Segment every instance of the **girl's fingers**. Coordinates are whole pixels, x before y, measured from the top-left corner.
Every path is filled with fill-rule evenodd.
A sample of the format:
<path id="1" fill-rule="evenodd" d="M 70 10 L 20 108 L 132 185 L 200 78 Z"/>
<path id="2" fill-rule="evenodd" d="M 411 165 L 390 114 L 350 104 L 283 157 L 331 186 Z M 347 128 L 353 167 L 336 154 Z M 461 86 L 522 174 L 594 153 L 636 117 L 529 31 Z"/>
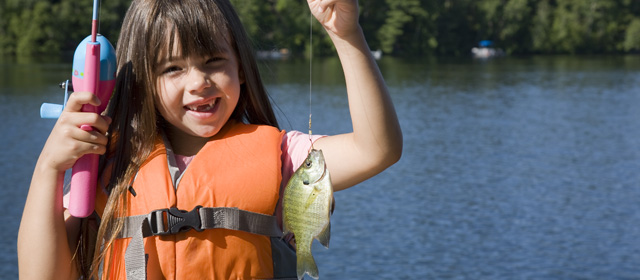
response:
<path id="1" fill-rule="evenodd" d="M 62 145 L 79 142 L 82 142 L 94 145 L 107 145 L 108 137 L 100 130 L 107 126 L 105 120 L 93 113 L 80 113 L 78 114 L 66 114 L 64 117 L 54 130 L 51 135 L 58 135 L 54 138 L 59 139 L 59 143 Z M 98 129 L 89 131 L 83 130 L 78 122 L 85 120 L 85 123 L 89 123 L 88 119 L 93 119 L 97 116 L 100 120 L 96 128 L 101 127 Z M 74 122 L 65 122 L 65 118 L 73 118 L 74 116 L 78 119 Z M 89 116 L 82 116 L 87 115 Z"/>
<path id="2" fill-rule="evenodd" d="M 77 137 L 85 139 L 85 141 L 76 141 L 72 142 L 73 144 L 69 146 L 69 153 L 75 155 L 74 158 L 79 158 L 86 154 L 104 154 L 106 151 L 106 140 L 102 139 L 99 133 L 94 131 L 92 132 L 85 132 L 85 135 L 79 136 Z M 98 143 L 102 141 L 104 143 Z"/>
<path id="3" fill-rule="evenodd" d="M 333 6 L 339 0 L 317 0 L 318 4 L 318 10 L 319 12 L 323 12 L 328 8 L 331 6 Z"/>
<path id="4" fill-rule="evenodd" d="M 109 117 L 100 115 L 96 113 L 88 112 L 63 112 L 59 118 L 59 123 L 70 125 L 79 128 L 86 125 L 98 130 L 101 134 L 106 134 L 106 133 L 111 122 L 111 120 Z"/>
<path id="5" fill-rule="evenodd" d="M 87 104 L 95 106 L 100 106 L 101 102 L 97 96 L 89 92 L 73 92 L 69 97 L 65 107 L 65 111 L 74 112 L 80 112 L 83 105 Z"/>
<path id="6" fill-rule="evenodd" d="M 326 30 L 340 37 L 347 36 L 358 30 L 358 5 L 357 0 L 308 0 L 309 7 L 316 18 L 323 26 Z"/>
<path id="7" fill-rule="evenodd" d="M 95 95 L 89 92 L 74 92 L 69 98 L 65 107 L 62 118 L 66 119 L 62 122 L 73 124 L 79 127 L 88 125 L 104 134 L 106 133 L 111 122 L 110 118 L 106 116 L 102 116 L 96 113 L 91 112 L 83 113 L 81 112 L 82 106 L 87 105 L 99 106 L 101 103 L 100 99 Z"/>
<path id="8" fill-rule="evenodd" d="M 93 145 L 99 145 L 104 146 L 108 143 L 108 138 L 104 134 L 99 131 L 94 130 L 92 131 L 86 131 L 80 128 L 72 128 L 69 132 L 68 136 L 78 141 Z"/>
<path id="9" fill-rule="evenodd" d="M 100 101 L 95 95 L 88 92 L 74 92 L 69 98 L 64 109 L 52 131 L 42 152 L 42 156 L 49 166 L 57 170 L 62 171 L 72 167 L 73 164 L 81 157 L 87 154 L 105 154 L 108 140 L 106 133 L 111 122 L 111 118 L 92 112 L 81 112 L 82 106 L 87 104 L 95 106 L 100 106 Z M 90 127 L 90 130 L 84 130 L 81 126 Z"/>
<path id="10" fill-rule="evenodd" d="M 96 130 L 92 131 L 85 131 L 75 125 L 59 123 L 54 128 L 47 141 L 41 155 L 42 159 L 51 167 L 59 171 L 63 171 L 71 168 L 78 159 L 86 154 L 104 154 L 106 151 L 106 145 L 108 141 L 108 137 Z"/>
<path id="11" fill-rule="evenodd" d="M 310 7 L 312 12 L 316 17 L 316 18 L 321 15 L 320 14 L 324 13 L 327 8 L 331 4 L 330 1 L 324 0 L 308 0 L 309 7 Z"/>

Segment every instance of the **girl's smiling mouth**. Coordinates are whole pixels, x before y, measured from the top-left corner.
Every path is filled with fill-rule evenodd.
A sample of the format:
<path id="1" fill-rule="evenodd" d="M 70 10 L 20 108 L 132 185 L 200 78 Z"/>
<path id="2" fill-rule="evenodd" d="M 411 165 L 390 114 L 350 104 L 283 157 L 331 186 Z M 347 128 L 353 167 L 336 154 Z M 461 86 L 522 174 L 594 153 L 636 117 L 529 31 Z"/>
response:
<path id="1" fill-rule="evenodd" d="M 219 106 L 220 102 L 220 97 L 218 97 L 210 100 L 204 103 L 200 103 L 200 102 L 184 106 L 184 109 L 188 111 L 189 112 L 194 113 L 198 115 L 205 116 L 211 114 L 212 114 L 216 111 Z"/>

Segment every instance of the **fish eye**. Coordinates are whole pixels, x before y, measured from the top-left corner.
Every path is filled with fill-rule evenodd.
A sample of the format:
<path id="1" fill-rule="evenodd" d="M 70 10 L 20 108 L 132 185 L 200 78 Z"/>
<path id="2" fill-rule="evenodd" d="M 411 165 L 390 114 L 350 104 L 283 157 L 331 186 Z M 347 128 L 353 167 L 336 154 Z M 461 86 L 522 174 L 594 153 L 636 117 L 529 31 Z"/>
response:
<path id="1" fill-rule="evenodd" d="M 306 167 L 311 167 L 312 163 L 311 161 L 306 161 L 305 163 Z"/>

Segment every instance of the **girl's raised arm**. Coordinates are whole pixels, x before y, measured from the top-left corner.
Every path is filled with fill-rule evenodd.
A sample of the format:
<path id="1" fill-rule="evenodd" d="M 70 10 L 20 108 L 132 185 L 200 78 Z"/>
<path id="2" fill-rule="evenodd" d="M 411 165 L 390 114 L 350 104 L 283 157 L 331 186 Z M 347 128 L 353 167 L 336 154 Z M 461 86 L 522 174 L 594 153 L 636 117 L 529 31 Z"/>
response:
<path id="1" fill-rule="evenodd" d="M 350 111 L 353 129 L 352 133 L 330 136 L 319 139 L 314 145 L 317 149 L 322 149 L 331 174 L 334 190 L 341 190 L 350 187 L 371 177 L 382 171 L 399 160 L 402 152 L 402 134 L 396 113 L 383 78 L 371 53 L 358 22 L 358 7 L 357 0 L 308 0 L 309 7 L 314 15 L 323 26 L 334 43 L 342 65 L 345 76 Z"/>
<path id="2" fill-rule="evenodd" d="M 83 104 L 90 104 L 96 106 L 100 102 L 96 96 L 86 92 L 76 92 L 71 95 L 65 108 L 48 138 L 35 167 L 18 234 L 18 258 L 20 279 L 78 279 L 78 274 L 73 257 L 75 249 L 77 234 L 79 230 L 78 220 L 65 215 L 62 200 L 62 186 L 64 179 L 64 171 L 72 167 L 78 158 L 85 154 L 90 153 L 103 154 L 106 149 L 107 138 L 105 134 L 109 124 L 108 118 L 100 116 L 94 113 L 83 113 L 79 111 Z M 80 129 L 81 124 L 89 124 L 98 130 L 89 132 Z"/>

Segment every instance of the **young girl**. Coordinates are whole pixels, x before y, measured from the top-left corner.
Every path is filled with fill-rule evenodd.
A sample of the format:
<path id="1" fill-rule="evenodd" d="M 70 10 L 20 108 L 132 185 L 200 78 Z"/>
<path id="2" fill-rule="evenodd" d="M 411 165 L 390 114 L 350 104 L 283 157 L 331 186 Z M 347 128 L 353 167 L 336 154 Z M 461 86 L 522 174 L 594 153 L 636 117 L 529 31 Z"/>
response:
<path id="1" fill-rule="evenodd" d="M 238 18 L 228 0 L 134 0 L 125 17 L 117 47 L 118 68 L 116 88 L 105 116 L 80 111 L 82 104 L 98 105 L 101 101 L 87 91 L 72 94 L 42 151 L 35 168 L 20 228 L 18 242 L 20 279 L 75 279 L 79 277 L 111 279 L 249 279 L 296 278 L 294 253 L 278 235 L 279 198 L 290 174 L 304 159 L 311 145 L 307 134 L 280 131 L 258 71 L 249 42 Z M 402 148 L 402 136 L 395 112 L 382 77 L 371 55 L 359 24 L 357 0 L 308 0 L 310 10 L 327 31 L 337 50 L 345 74 L 353 133 L 315 138 L 314 147 L 323 151 L 335 191 L 343 190 L 377 174 L 399 160 Z M 62 188 L 64 173 L 81 156 L 88 153 L 101 154 L 102 170 L 96 198 L 96 212 L 92 218 L 78 219 L 66 214 Z M 97 130 L 87 132 L 78 127 L 88 123 Z"/>

